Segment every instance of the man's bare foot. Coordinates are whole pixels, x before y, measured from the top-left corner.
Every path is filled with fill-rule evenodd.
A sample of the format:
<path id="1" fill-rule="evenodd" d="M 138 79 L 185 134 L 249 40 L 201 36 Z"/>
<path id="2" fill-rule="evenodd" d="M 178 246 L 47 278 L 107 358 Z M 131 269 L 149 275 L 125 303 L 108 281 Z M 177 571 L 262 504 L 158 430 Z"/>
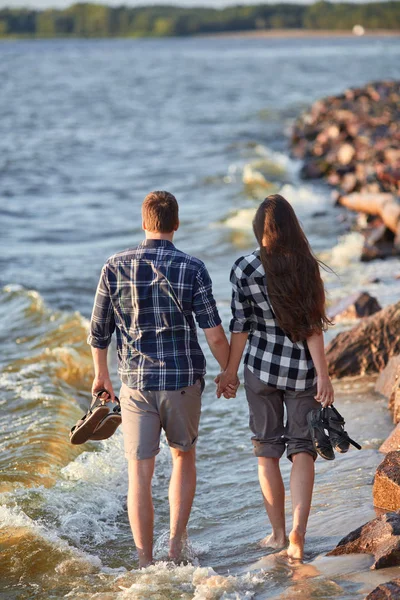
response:
<path id="1" fill-rule="evenodd" d="M 264 548 L 270 548 L 276 550 L 280 550 L 286 547 L 288 541 L 286 535 L 276 536 L 273 533 L 263 539 L 259 543 L 259 545 Z"/>
<path id="2" fill-rule="evenodd" d="M 152 560 L 147 560 L 149 561 L 144 560 L 143 561 L 139 561 L 139 569 L 144 569 L 150 566 L 154 565 L 154 561 Z"/>
<path id="3" fill-rule="evenodd" d="M 289 533 L 289 546 L 287 550 L 287 555 L 290 560 L 297 562 L 303 561 L 304 555 L 304 549 L 305 535 L 300 533 L 294 530 Z"/>
<path id="4" fill-rule="evenodd" d="M 185 542 L 187 538 L 186 532 L 181 538 L 176 537 L 174 538 L 170 538 L 169 545 L 169 560 L 176 562 L 180 561 L 182 557 L 182 552 Z"/>

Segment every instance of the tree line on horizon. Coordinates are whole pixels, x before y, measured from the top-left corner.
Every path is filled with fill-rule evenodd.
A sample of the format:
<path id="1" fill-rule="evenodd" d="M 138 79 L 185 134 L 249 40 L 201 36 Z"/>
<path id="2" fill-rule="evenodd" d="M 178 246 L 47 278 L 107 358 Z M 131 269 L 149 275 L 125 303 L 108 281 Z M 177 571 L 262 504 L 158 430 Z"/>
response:
<path id="1" fill-rule="evenodd" d="M 357 23 L 368 29 L 400 29 L 400 2 L 394 1 L 359 4 L 343 3 L 332 3 L 322 0 L 311 5 L 293 4 L 271 4 L 230 6 L 222 9 L 206 8 L 192 8 L 173 6 L 112 7 L 100 4 L 78 3 L 62 10 L 56 9 L 41 10 L 8 8 L 0 9 L 0 37 L 33 37 L 42 38 L 65 37 L 103 38 L 108 37 L 147 37 L 186 36 L 201 34 L 271 29 L 338 30 L 351 30 Z"/>

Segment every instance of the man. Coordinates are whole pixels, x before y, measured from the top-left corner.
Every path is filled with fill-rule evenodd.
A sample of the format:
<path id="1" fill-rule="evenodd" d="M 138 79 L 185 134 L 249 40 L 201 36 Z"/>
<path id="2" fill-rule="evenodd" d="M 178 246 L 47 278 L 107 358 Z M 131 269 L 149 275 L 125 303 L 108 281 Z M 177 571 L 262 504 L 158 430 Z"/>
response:
<path id="1" fill-rule="evenodd" d="M 179 228 L 178 205 L 174 195 L 164 191 L 155 191 L 146 196 L 142 208 L 142 225 L 146 239 L 136 247 L 112 256 L 103 267 L 95 300 L 88 343 L 92 346 L 95 374 L 92 393 L 104 388 L 115 398 L 107 366 L 107 351 L 115 328 L 117 336 L 118 370 L 122 383 L 120 395 L 125 453 L 129 467 L 128 515 L 139 557 L 139 566 L 144 567 L 152 563 L 153 531 L 153 509 L 151 485 L 156 455 L 159 451 L 160 432 L 164 428 L 171 451 L 173 466 L 169 489 L 170 515 L 170 560 L 179 560 L 196 487 L 195 445 L 197 441 L 205 370 L 205 359 L 198 342 L 194 316 L 222 370 L 227 366 L 229 347 L 212 293 L 211 281 L 205 266 L 201 261 L 178 250 L 172 243 L 174 233 Z M 233 388 L 225 397 L 236 395 Z"/>

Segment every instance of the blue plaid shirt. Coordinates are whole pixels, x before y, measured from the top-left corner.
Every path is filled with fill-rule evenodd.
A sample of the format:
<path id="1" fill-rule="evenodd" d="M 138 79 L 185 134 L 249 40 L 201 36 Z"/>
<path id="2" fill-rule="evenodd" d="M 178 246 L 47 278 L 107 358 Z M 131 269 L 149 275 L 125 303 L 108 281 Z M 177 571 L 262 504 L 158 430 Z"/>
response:
<path id="1" fill-rule="evenodd" d="M 135 247 L 112 256 L 103 267 L 95 299 L 88 342 L 93 347 L 104 349 L 110 344 L 114 329 L 117 335 L 118 371 L 122 382 L 134 389 L 149 390 L 173 390 L 192 385 L 205 374 L 206 362 L 198 341 L 194 316 L 199 327 L 204 329 L 218 326 L 221 322 L 212 293 L 212 283 L 205 266 L 201 261 L 180 251 L 170 241 L 149 239 Z"/>

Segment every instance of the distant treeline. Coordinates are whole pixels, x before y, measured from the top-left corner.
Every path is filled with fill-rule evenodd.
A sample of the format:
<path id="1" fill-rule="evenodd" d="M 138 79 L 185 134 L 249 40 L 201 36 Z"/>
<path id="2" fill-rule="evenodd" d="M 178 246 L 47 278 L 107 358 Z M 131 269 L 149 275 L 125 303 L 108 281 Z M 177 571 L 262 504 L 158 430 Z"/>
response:
<path id="1" fill-rule="evenodd" d="M 196 34 L 243 31 L 250 31 L 260 29 L 306 29 L 347 30 L 359 23 L 367 29 L 400 29 L 400 2 L 396 1 L 360 4 L 342 3 L 332 3 L 320 1 L 312 5 L 286 4 L 270 4 L 251 6 L 233 6 L 222 9 L 202 8 L 189 8 L 173 6 L 113 7 L 97 4 L 79 3 L 63 10 L 36 10 L 7 8 L 0 10 L 0 37 L 101 37 L 186 36 Z"/>

